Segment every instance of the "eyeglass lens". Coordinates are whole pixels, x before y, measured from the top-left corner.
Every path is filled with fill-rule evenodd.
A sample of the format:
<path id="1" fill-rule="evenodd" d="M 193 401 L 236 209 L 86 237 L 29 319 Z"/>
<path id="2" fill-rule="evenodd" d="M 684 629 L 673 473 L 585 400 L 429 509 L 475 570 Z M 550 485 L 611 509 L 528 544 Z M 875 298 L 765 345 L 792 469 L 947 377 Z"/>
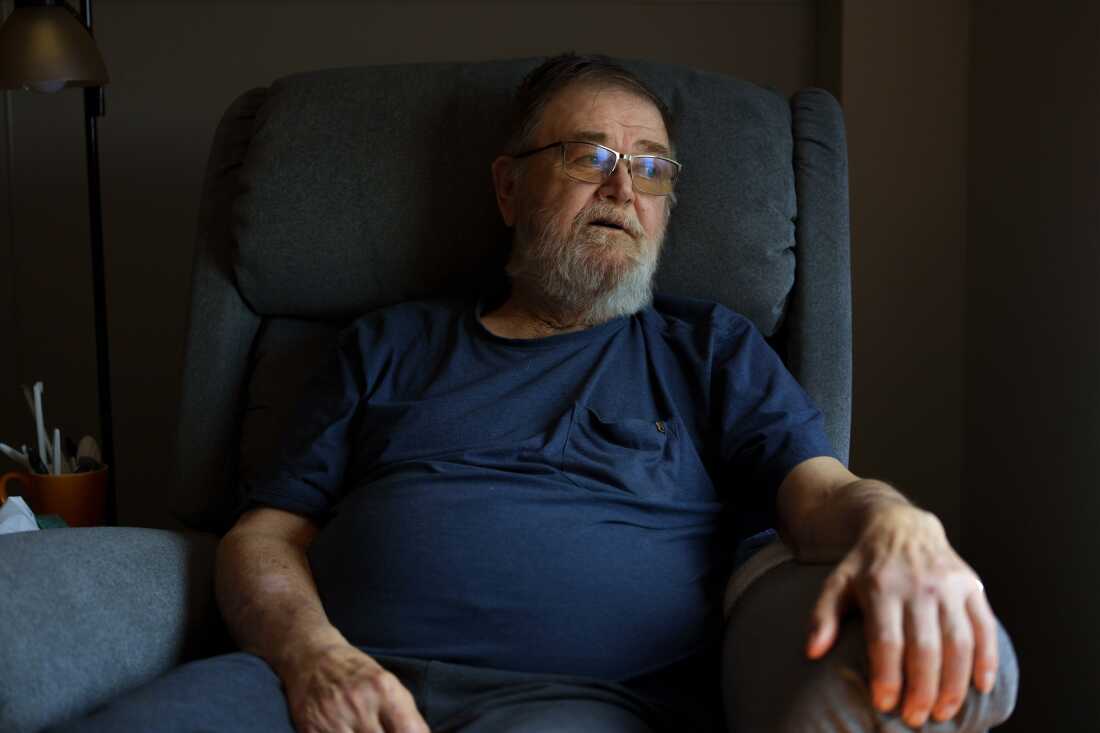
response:
<path id="1" fill-rule="evenodd" d="M 580 181 L 592 183 L 602 183 L 611 173 L 616 161 L 616 154 L 609 149 L 590 143 L 563 143 L 564 167 L 566 174 Z M 633 186 L 643 192 L 662 195 L 673 191 L 679 168 L 671 161 L 658 156 L 639 155 L 633 156 L 629 163 Z M 627 161 L 623 161 L 622 165 L 628 165 Z"/>

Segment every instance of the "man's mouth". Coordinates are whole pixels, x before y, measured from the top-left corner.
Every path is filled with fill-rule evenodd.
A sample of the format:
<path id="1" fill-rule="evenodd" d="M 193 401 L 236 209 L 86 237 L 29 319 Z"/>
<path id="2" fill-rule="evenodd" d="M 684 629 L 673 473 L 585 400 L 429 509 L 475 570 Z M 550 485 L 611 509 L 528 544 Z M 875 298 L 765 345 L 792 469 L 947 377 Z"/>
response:
<path id="1" fill-rule="evenodd" d="M 589 226 L 595 226 L 618 230 L 621 231 L 626 231 L 626 228 L 622 225 L 614 221 L 606 219 L 597 219 L 589 222 Z"/>

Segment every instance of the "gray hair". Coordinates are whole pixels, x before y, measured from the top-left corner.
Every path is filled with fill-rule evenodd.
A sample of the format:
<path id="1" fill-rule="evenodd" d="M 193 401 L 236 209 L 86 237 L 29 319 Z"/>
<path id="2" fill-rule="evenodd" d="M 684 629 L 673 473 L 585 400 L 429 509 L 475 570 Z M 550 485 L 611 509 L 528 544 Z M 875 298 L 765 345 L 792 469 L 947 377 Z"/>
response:
<path id="1" fill-rule="evenodd" d="M 585 83 L 607 88 L 613 88 L 632 93 L 651 102 L 660 113 L 670 140 L 670 149 L 674 151 L 673 134 L 673 121 L 670 110 L 661 98 L 640 78 L 605 55 L 580 56 L 573 53 L 566 53 L 548 59 L 526 75 L 514 96 L 512 129 L 505 149 L 513 155 L 531 146 L 546 106 L 555 95 L 567 86 L 579 83 Z"/>
<path id="2" fill-rule="evenodd" d="M 512 156 L 532 146 L 545 109 L 553 97 L 569 85 L 584 83 L 606 88 L 613 88 L 632 93 L 652 103 L 660 114 L 668 135 L 670 150 L 675 157 L 672 114 L 664 101 L 640 78 L 605 55 L 581 55 L 566 53 L 548 59 L 527 74 L 516 91 L 513 104 L 513 117 L 511 131 L 505 149 Z M 511 173 L 513 180 L 518 180 L 526 169 L 526 158 L 512 162 Z M 677 203 L 676 193 L 667 195 L 666 216 Z"/>

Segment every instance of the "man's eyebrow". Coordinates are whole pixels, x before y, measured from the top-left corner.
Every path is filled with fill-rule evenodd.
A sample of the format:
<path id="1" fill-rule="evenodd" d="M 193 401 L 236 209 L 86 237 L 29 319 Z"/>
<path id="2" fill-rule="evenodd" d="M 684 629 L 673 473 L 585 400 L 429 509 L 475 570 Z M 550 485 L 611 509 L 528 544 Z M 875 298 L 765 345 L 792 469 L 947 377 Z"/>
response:
<path id="1" fill-rule="evenodd" d="M 635 146 L 637 150 L 664 155 L 666 156 L 670 154 L 669 148 L 662 143 L 646 139 L 637 141 Z M 587 141 L 605 144 L 607 141 L 607 134 L 595 131 L 580 130 L 572 133 L 571 139 Z"/>

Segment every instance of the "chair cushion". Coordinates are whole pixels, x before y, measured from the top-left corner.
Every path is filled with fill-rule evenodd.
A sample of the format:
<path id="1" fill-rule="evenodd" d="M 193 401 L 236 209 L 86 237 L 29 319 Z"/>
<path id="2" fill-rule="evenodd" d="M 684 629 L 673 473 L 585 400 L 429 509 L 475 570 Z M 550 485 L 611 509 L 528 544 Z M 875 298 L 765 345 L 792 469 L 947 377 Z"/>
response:
<path id="1" fill-rule="evenodd" d="M 541 58 L 465 64 L 424 64 L 347 68 L 296 74 L 276 80 L 256 117 L 255 130 L 240 171 L 241 193 L 234 202 L 235 274 L 241 295 L 260 316 L 344 319 L 402 300 L 467 290 L 499 277 L 511 237 L 496 208 L 489 166 L 506 139 L 511 92 Z M 720 301 L 749 317 L 769 337 L 780 327 L 794 276 L 794 221 L 796 213 L 790 107 L 782 93 L 723 75 L 646 62 L 623 61 L 665 98 L 674 115 L 674 137 L 684 169 L 658 278 L 659 291 Z"/>
<path id="2" fill-rule="evenodd" d="M 291 318 L 272 317 L 265 320 L 253 350 L 245 411 L 242 419 L 237 491 L 232 500 L 238 503 L 245 499 L 252 481 L 268 472 L 278 456 L 281 438 L 289 428 L 294 409 L 307 382 L 337 344 L 336 335 L 349 323 L 344 321 L 315 321 Z"/>

